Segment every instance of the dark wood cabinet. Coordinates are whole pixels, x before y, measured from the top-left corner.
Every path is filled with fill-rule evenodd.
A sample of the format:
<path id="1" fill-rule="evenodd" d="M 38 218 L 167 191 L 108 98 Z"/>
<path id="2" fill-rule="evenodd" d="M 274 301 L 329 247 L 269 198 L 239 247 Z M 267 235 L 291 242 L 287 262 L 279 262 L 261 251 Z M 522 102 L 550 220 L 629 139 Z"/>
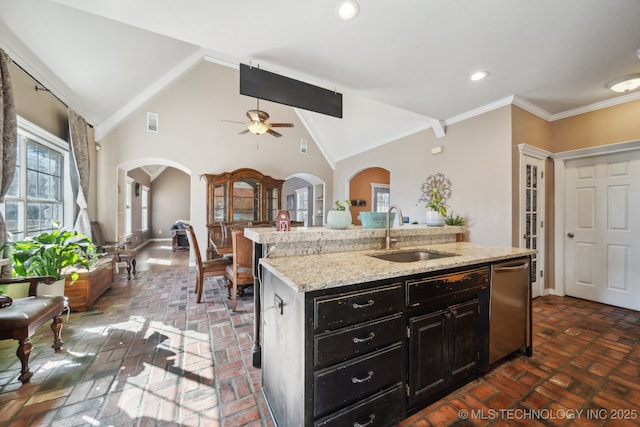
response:
<path id="1" fill-rule="evenodd" d="M 446 272 L 442 274 L 413 278 L 407 281 L 408 366 L 407 389 L 407 402 L 409 411 L 418 409 L 431 402 L 444 393 L 448 392 L 478 376 L 488 365 L 488 305 L 489 267 L 483 267 Z"/>
<path id="2" fill-rule="evenodd" d="M 409 366 L 408 401 L 410 407 L 433 398 L 453 385 L 465 382 L 479 373 L 480 351 L 480 306 L 478 298 L 452 306 L 438 311 L 409 319 Z"/>
<path id="3" fill-rule="evenodd" d="M 263 276 L 263 299 L 264 303 L 282 300 L 282 310 L 263 310 L 263 346 L 262 356 L 263 390 L 278 426 L 355 426 L 383 427 L 397 424 L 404 416 L 405 399 L 406 321 L 403 315 L 404 305 L 404 284 L 402 280 L 383 281 L 303 293 L 297 292 L 267 270 Z"/>
<path id="4" fill-rule="evenodd" d="M 219 174 L 204 174 L 207 184 L 207 224 L 213 224 L 217 222 L 246 221 L 275 221 L 278 209 L 280 209 L 282 188 L 284 181 L 267 176 L 256 170 L 248 168 L 244 168 Z"/>
<path id="5" fill-rule="evenodd" d="M 454 269 L 445 271 L 305 292 L 299 292 L 268 269 L 263 270 L 262 300 L 264 305 L 262 358 L 263 390 L 277 425 L 296 426 L 358 426 L 378 427 L 395 425 L 410 413 L 423 407 L 439 396 L 478 376 L 488 361 L 488 303 L 489 267 L 483 266 Z"/>

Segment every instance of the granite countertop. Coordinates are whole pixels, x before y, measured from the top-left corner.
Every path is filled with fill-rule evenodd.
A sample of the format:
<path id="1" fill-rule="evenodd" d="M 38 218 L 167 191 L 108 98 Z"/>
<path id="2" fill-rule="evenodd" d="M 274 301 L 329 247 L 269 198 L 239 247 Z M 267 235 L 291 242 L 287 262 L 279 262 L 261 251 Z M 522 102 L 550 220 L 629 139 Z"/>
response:
<path id="1" fill-rule="evenodd" d="M 423 245 L 390 250 L 382 249 L 331 253 L 316 255 L 294 256 L 261 259 L 261 265 L 298 292 L 305 292 L 403 276 L 508 259 L 535 254 L 535 250 L 474 244 L 465 242 Z M 417 249 L 427 249 L 432 251 L 455 254 L 456 256 L 437 259 L 404 263 L 386 261 L 367 255 L 394 252 L 402 252 Z"/>
<path id="2" fill-rule="evenodd" d="M 386 228 L 375 228 L 365 229 L 360 226 L 350 226 L 349 228 L 341 230 L 331 229 L 324 227 L 293 227 L 291 231 L 285 232 L 280 232 L 276 231 L 275 227 L 261 227 L 245 228 L 244 232 L 246 237 L 257 243 L 297 242 L 316 241 L 320 240 L 327 241 L 333 241 L 370 238 L 384 238 L 386 235 Z M 424 225 L 418 225 L 408 224 L 401 226 L 396 225 L 392 229 L 392 236 L 395 237 L 424 235 L 424 236 L 447 235 L 454 235 L 465 231 L 465 227 L 459 226 L 428 227 Z"/>

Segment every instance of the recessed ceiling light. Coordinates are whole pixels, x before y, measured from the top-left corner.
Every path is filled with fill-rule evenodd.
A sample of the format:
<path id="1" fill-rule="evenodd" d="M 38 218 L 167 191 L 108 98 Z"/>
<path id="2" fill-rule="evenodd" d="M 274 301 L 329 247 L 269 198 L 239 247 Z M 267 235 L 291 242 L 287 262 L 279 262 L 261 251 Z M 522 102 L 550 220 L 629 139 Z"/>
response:
<path id="1" fill-rule="evenodd" d="M 487 77 L 490 74 L 486 71 L 480 71 L 473 73 L 470 78 L 470 80 L 474 81 L 478 81 L 483 79 Z"/>
<path id="2" fill-rule="evenodd" d="M 357 2 L 353 0 L 341 0 L 337 5 L 335 11 L 336 16 L 340 19 L 346 21 L 350 20 L 354 18 L 358 15 L 359 11 L 359 6 Z"/>
<path id="3" fill-rule="evenodd" d="M 640 73 L 634 74 L 625 76 L 614 80 L 606 84 L 607 88 L 620 93 L 628 92 L 640 87 Z"/>

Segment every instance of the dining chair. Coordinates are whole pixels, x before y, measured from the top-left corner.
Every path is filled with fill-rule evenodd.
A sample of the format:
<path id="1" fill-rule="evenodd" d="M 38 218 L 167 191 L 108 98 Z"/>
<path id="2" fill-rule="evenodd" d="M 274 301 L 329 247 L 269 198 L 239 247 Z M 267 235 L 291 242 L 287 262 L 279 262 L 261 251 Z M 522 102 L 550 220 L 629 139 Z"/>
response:
<path id="1" fill-rule="evenodd" d="M 226 274 L 228 294 L 232 301 L 232 311 L 236 311 L 237 299 L 238 294 L 243 295 L 245 288 L 254 284 L 253 269 L 253 248 L 252 241 L 244 236 L 244 228 L 232 230 L 233 259 L 232 264 L 226 267 Z"/>
<path id="2" fill-rule="evenodd" d="M 202 298 L 204 277 L 225 276 L 226 267 L 231 265 L 232 261 L 232 257 L 227 255 L 223 257 L 207 260 L 202 259 L 199 247 L 192 224 L 185 224 L 190 247 L 194 251 L 196 262 L 196 283 L 197 303 L 200 303 Z"/>

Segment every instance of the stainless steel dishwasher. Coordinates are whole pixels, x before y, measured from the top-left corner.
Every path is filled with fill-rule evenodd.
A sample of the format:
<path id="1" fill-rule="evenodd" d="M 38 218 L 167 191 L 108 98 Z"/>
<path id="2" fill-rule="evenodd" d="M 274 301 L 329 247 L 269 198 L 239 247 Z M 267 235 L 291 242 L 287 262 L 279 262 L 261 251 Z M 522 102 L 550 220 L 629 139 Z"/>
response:
<path id="1" fill-rule="evenodd" d="M 531 353 L 531 297 L 530 274 L 530 259 L 526 257 L 497 263 L 492 265 L 491 274 L 489 318 L 489 363 L 491 364 L 518 350 L 524 350 L 530 357 Z"/>

